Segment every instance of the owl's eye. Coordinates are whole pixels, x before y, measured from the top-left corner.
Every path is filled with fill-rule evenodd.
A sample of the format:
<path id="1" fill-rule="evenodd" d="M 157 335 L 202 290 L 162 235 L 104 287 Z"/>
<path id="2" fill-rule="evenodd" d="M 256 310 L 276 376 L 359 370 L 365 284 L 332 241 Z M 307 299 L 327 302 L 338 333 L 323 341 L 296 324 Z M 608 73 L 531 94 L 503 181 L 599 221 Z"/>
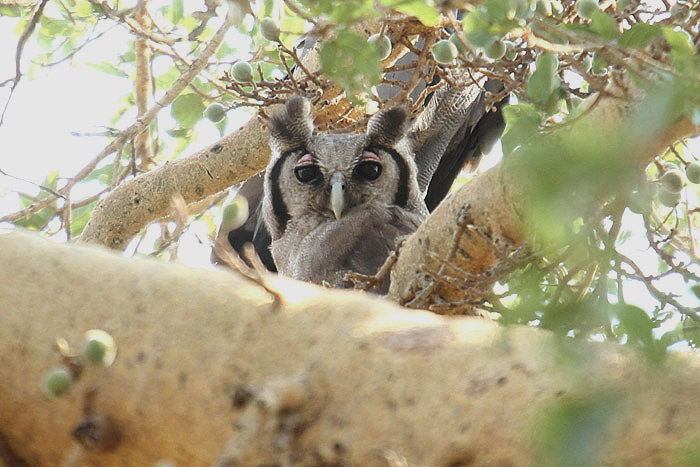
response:
<path id="1" fill-rule="evenodd" d="M 315 182 L 321 176 L 321 172 L 319 167 L 315 164 L 307 164 L 295 166 L 294 172 L 297 179 L 301 182 L 307 184 Z"/>
<path id="2" fill-rule="evenodd" d="M 371 160 L 367 160 L 357 164 L 354 170 L 353 175 L 358 178 L 370 181 L 376 180 L 381 174 L 382 170 L 382 165 L 379 163 Z"/>

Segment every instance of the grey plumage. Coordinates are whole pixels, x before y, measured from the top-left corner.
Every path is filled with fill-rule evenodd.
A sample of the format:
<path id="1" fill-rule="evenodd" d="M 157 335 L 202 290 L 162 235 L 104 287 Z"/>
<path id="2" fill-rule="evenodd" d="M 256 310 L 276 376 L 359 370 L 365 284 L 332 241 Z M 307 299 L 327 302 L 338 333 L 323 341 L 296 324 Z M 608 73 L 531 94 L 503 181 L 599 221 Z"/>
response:
<path id="1" fill-rule="evenodd" d="M 326 277 L 326 281 L 337 286 L 346 286 L 341 277 L 349 270 L 373 275 L 394 246 L 398 237 L 412 233 L 424 217 L 424 208 L 431 212 L 447 194 L 454 180 L 463 166 L 475 167 L 482 154 L 488 151 L 500 136 L 504 126 L 501 109 L 507 99 L 495 104 L 495 110 L 487 112 L 484 93 L 475 85 L 457 88 L 443 87 L 433 94 L 423 113 L 409 126 L 404 108 L 385 109 L 369 121 L 367 133 L 360 135 L 313 134 L 313 126 L 305 99 L 295 98 L 285 106 L 284 110 L 273 117 L 270 124 L 271 140 L 275 162 L 285 152 L 301 148 L 309 142 L 328 149 L 337 146 L 337 154 L 356 151 L 358 147 L 371 143 L 395 148 L 399 154 L 415 156 L 406 158 L 411 179 L 415 178 L 418 188 L 411 191 L 412 209 L 392 208 L 382 210 L 368 204 L 365 216 L 354 214 L 345 216 L 330 230 L 319 229 L 312 239 L 320 244 L 316 250 L 302 234 L 302 230 L 295 231 L 295 239 L 288 235 L 278 243 L 280 251 L 303 250 L 293 254 L 278 254 L 285 256 L 282 272 L 300 279 L 316 281 L 315 277 Z M 225 236 L 235 250 L 241 252 L 244 243 L 251 241 L 268 270 L 274 271 L 278 269 L 270 249 L 274 230 L 279 238 L 289 219 L 282 214 L 280 220 L 272 220 L 269 228 L 263 221 L 263 175 L 256 175 L 238 187 L 238 194 L 246 197 L 250 207 L 250 217 L 243 227 L 228 231 L 221 228 L 218 237 Z M 487 81 L 484 86 L 490 93 L 502 92 L 503 85 L 496 81 Z M 345 232 L 341 244 L 333 244 L 331 239 L 341 231 Z M 334 261 L 330 263 L 323 252 L 335 251 Z M 354 221 L 360 222 L 362 227 L 339 227 Z M 219 261 L 214 252 L 211 259 Z M 347 232 L 359 234 L 353 237 Z"/>
<path id="2" fill-rule="evenodd" d="M 266 170 L 262 215 L 272 240 L 271 249 L 275 265 L 280 273 L 297 279 L 319 283 L 326 282 L 335 287 L 347 286 L 344 276 L 349 271 L 373 275 L 394 248 L 399 238 L 414 231 L 428 213 L 418 185 L 416 167 L 408 140 L 404 137 L 408 126 L 407 111 L 401 107 L 382 110 L 372 117 L 364 134 L 313 133 L 308 104 L 304 98 L 296 97 L 289 100 L 284 110 L 270 120 L 270 131 L 273 156 Z"/>

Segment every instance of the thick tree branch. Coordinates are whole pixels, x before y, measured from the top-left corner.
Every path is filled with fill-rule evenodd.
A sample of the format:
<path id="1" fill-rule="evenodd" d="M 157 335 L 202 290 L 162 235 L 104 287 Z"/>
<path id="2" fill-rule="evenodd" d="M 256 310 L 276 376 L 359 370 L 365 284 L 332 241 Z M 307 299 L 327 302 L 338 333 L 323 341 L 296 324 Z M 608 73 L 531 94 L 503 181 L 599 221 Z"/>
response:
<path id="1" fill-rule="evenodd" d="M 180 194 L 188 204 L 203 199 L 247 178 L 264 169 L 270 154 L 266 127 L 260 118 L 253 118 L 244 127 L 194 155 L 157 168 L 117 187 L 96 208 L 79 241 L 98 243 L 112 248 L 123 249 L 131 238 L 150 222 L 168 215 L 172 212 L 171 201 L 174 194 Z"/>
<path id="2" fill-rule="evenodd" d="M 230 272 L 196 270 L 149 261 L 132 261 L 93 247 L 55 244 L 40 237 L 18 232 L 0 236 L 0 354 L 8 356 L 0 367 L 0 431 L 8 451 L 32 465 L 59 465 L 70 456 L 78 465 L 150 465 L 162 458 L 184 465 L 212 465 L 217 459 L 228 465 L 277 465 L 291 459 L 293 465 L 387 465 L 387 459 L 398 456 L 413 465 L 544 465 L 537 452 L 537 427 L 544 408 L 613 400 L 614 417 L 595 429 L 605 431 L 593 463 L 616 465 L 675 465 L 680 447 L 699 431 L 700 408 L 696 402 L 700 376 L 698 358 L 667 362 L 667 371 L 647 369 L 635 356 L 617 346 L 563 341 L 547 332 L 521 327 L 504 328 L 473 318 L 451 319 L 423 312 L 409 312 L 364 293 L 333 291 L 271 277 L 268 283 L 283 294 L 283 304 L 275 311 L 265 289 Z M 67 396 L 47 401 L 40 389 L 41 375 L 63 359 L 53 345 L 59 337 L 78 350 L 82 333 L 95 327 L 108 331 L 119 347 L 115 363 L 109 369 L 86 367 Z M 80 424 L 102 425 L 93 450 L 78 448 L 70 433 Z M 112 451 L 102 437 L 107 427 L 122 434 Z"/>
<path id="3" fill-rule="evenodd" d="M 487 172 L 475 177 L 453 196 L 444 201 L 403 245 L 392 274 L 389 298 L 410 307 L 427 308 L 448 313 L 474 313 L 473 304 L 478 304 L 490 291 L 492 283 L 487 281 L 480 287 L 479 280 L 500 262 L 507 260 L 506 255 L 521 246 L 527 240 L 528 226 L 524 213 L 531 199 L 528 195 L 531 188 L 523 178 L 523 164 L 528 163 L 517 150 L 506 160 Z M 610 141 L 623 138 L 637 139 L 628 142 L 626 154 L 630 171 L 645 166 L 667 147 L 680 139 L 700 134 L 700 129 L 687 119 L 668 123 L 658 132 L 651 131 L 630 118 L 650 110 L 639 109 L 640 93 L 632 88 L 609 88 L 607 95 L 587 114 L 587 118 L 574 124 L 572 131 L 579 125 L 583 128 L 592 123 L 604 142 L 603 135 L 614 135 Z M 467 275 L 474 280 L 468 288 L 462 283 L 449 284 L 439 278 L 445 272 Z M 621 128 L 621 122 L 630 122 L 630 128 Z M 448 249 L 452 253 L 449 258 L 445 253 Z M 594 96 L 589 102 L 598 101 Z M 530 183 L 539 183 L 531 178 Z"/>
<path id="4" fill-rule="evenodd" d="M 211 155 L 220 153 L 224 148 L 229 149 L 230 142 L 225 139 L 199 153 L 204 161 L 200 162 L 196 157 L 176 165 L 189 169 L 192 176 L 170 182 L 169 186 L 151 187 L 147 182 L 154 172 L 150 172 L 128 184 L 124 185 L 113 191 L 98 205 L 80 237 L 80 241 L 91 242 L 98 241 L 107 246 L 114 248 L 123 248 L 128 240 L 145 225 L 148 221 L 134 229 L 134 219 L 141 221 L 145 219 L 154 220 L 170 213 L 162 204 L 168 205 L 174 193 L 180 192 L 187 202 L 195 201 L 221 190 L 206 191 L 201 182 L 206 174 L 211 178 L 218 178 L 207 173 L 209 158 L 216 159 Z M 191 67 L 178 78 L 159 101 L 140 117 L 132 126 L 121 132 L 117 138 L 100 153 L 95 164 L 104 157 L 120 149 L 129 140 L 145 131 L 160 110 L 170 104 L 189 84 L 207 64 L 209 57 L 215 53 L 232 24 L 232 19 L 228 14 L 224 22 L 198 58 L 193 62 Z M 84 169 L 72 180 L 79 180 L 91 172 L 94 167 Z M 176 170 L 166 166 L 160 170 L 166 172 L 165 177 L 173 173 L 180 174 Z M 220 157 L 213 163 L 212 168 L 220 168 Z M 145 198 L 149 201 L 156 196 L 153 204 L 141 203 Z M 199 197 L 193 198 L 191 192 L 202 192 Z M 246 127 L 255 127 L 255 121 Z M 188 184 L 183 187 L 179 183 Z M 161 198 L 164 194 L 168 199 Z M 109 228 L 109 232 L 104 229 Z"/>

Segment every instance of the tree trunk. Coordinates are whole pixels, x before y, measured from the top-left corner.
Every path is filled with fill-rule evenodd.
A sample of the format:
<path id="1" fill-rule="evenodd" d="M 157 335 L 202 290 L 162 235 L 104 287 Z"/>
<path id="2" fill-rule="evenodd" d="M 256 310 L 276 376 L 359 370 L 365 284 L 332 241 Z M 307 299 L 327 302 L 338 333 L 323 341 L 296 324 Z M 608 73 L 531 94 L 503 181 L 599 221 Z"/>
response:
<path id="1" fill-rule="evenodd" d="M 696 357 L 673 357 L 661 368 L 648 368 L 635 353 L 614 345 L 587 343 L 558 338 L 547 332 L 518 326 L 505 328 L 474 318 L 448 318 L 420 311 L 408 311 L 365 293 L 329 290 L 270 276 L 267 281 L 284 298 L 278 305 L 263 287 L 232 272 L 199 270 L 147 260 L 133 261 L 95 247 L 56 244 L 25 232 L 0 235 L 0 380 L 0 459 L 22 459 L 31 465 L 145 466 L 166 458 L 182 466 L 227 465 L 429 465 L 545 465 L 551 450 L 538 427 L 555 408 L 585 403 L 607 407 L 595 426 L 592 464 L 631 465 L 678 465 L 678 455 L 700 430 L 700 363 Z M 54 344 L 59 337 L 78 349 L 82 333 L 96 327 L 112 334 L 118 346 L 116 362 L 108 368 L 85 367 L 68 395 L 48 401 L 39 387 L 42 374 L 63 360 Z M 71 433 L 82 422 L 83 445 L 79 448 Z"/>

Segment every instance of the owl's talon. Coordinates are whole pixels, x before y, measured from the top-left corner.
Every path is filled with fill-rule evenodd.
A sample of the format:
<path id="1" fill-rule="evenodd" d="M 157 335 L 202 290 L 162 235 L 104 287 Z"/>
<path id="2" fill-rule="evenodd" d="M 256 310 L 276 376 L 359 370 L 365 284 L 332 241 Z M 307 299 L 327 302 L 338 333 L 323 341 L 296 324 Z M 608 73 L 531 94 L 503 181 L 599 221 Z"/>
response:
<path id="1" fill-rule="evenodd" d="M 349 272 L 344 276 L 344 280 L 349 281 L 353 283 L 353 288 L 365 291 L 368 291 L 375 287 L 380 288 L 384 281 L 384 277 L 379 277 L 376 275 L 367 275 L 355 272 Z"/>
<path id="2" fill-rule="evenodd" d="M 368 291 L 376 287 L 379 291 L 383 285 L 393 266 L 396 262 L 398 258 L 398 249 L 391 252 L 383 264 L 374 275 L 367 275 L 355 272 L 349 272 L 344 276 L 344 280 L 353 282 L 353 288 L 365 291 Z M 403 236 L 399 242 L 399 249 L 403 242 L 408 236 Z"/>

